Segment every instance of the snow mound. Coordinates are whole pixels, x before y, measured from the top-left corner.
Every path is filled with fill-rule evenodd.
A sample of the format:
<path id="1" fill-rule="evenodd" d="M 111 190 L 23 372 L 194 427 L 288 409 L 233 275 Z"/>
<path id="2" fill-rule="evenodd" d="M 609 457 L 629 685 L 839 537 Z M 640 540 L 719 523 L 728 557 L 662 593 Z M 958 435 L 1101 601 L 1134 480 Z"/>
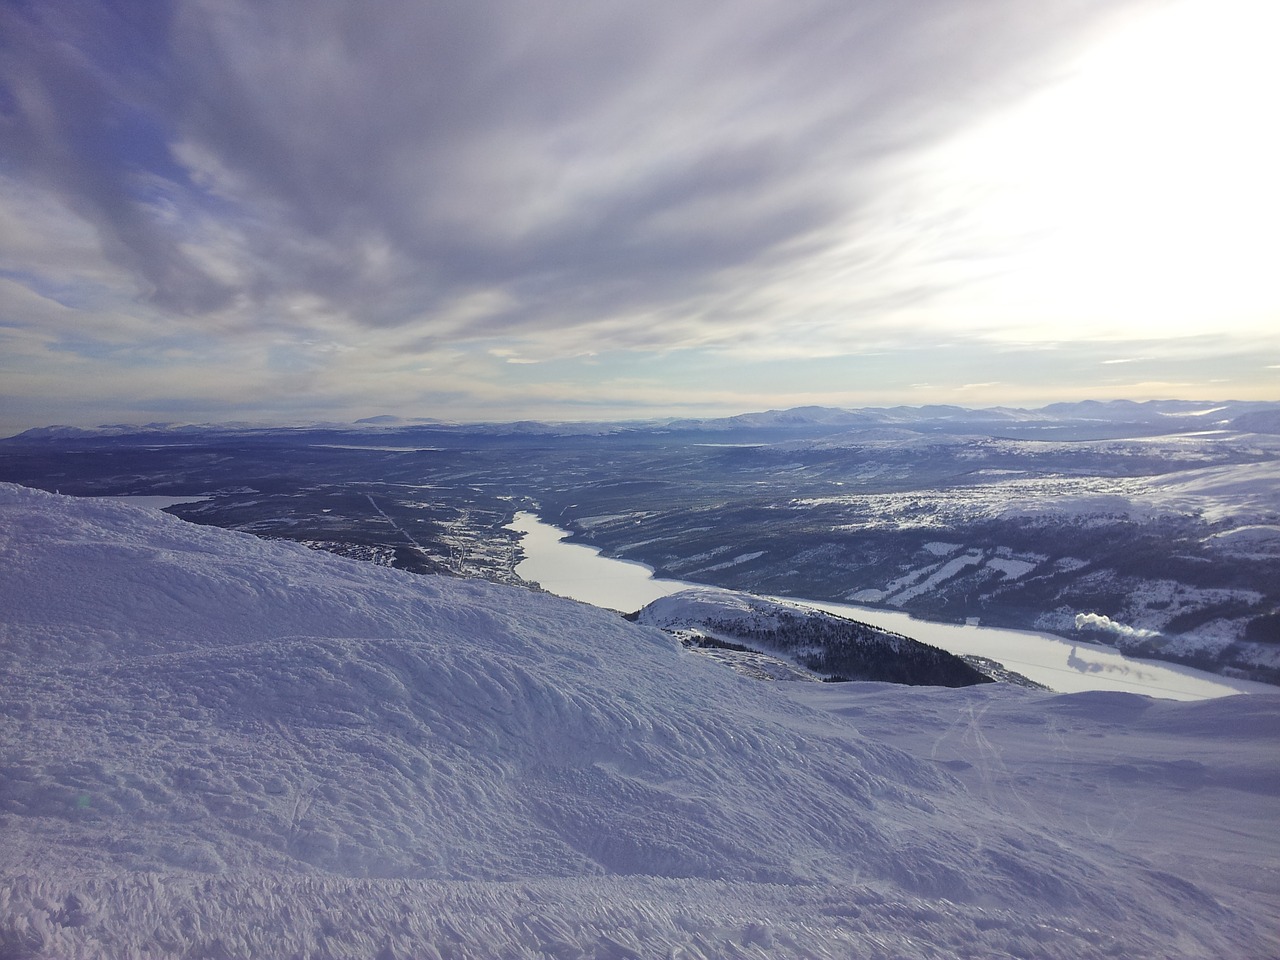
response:
<path id="1" fill-rule="evenodd" d="M 841 956 L 1239 956 L 1274 952 L 1277 945 L 1241 903 L 1150 868 L 1141 857 L 1076 834 L 1018 825 L 932 760 L 861 735 L 846 717 L 728 673 L 683 650 L 666 634 L 578 603 L 487 583 L 413 576 L 99 500 L 74 500 L 0 484 L 0 730 L 0 956 L 26 957 Z"/>

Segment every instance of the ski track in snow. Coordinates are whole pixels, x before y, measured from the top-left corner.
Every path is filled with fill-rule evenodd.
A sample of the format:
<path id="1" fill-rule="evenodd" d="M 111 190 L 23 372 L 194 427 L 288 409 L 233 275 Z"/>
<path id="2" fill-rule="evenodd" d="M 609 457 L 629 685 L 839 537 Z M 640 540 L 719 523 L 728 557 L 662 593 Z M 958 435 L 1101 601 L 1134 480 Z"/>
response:
<path id="1" fill-rule="evenodd" d="M 101 500 L 75 500 L 0 484 L 0 957 L 24 957 L 399 957 L 1263 957 L 1280 955 L 1280 845 L 1273 827 L 1280 809 L 1280 696 L 1234 697 L 1188 704 L 1115 694 L 1049 695 L 1002 685 L 951 691 L 868 684 L 757 683 L 682 649 L 667 635 L 582 604 L 485 582 L 418 577 Z"/>

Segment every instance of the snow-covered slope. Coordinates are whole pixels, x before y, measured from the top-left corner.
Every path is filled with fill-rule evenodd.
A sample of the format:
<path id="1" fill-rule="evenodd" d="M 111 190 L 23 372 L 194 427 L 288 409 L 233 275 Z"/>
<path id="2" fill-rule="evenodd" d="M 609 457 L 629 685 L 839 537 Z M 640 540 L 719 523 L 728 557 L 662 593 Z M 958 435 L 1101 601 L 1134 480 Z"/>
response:
<path id="1" fill-rule="evenodd" d="M 1175 753 L 1182 731 L 1196 729 L 1220 748 L 1195 766 L 1141 781 L 1153 807 L 1199 825 L 1179 846 L 1200 861 L 1180 876 L 1168 850 L 1080 829 L 1078 819 L 1113 802 L 1096 781 L 1036 768 L 1028 719 L 1043 706 L 1089 712 L 1091 701 L 1006 692 L 1011 701 L 929 690 L 931 710 L 897 724 L 898 703 L 878 685 L 843 690 L 839 702 L 801 702 L 777 685 L 749 681 L 684 652 L 666 634 L 569 601 L 485 583 L 418 577 L 177 520 L 133 507 L 0 487 L 0 957 L 881 957 L 1002 956 L 1246 957 L 1275 955 L 1277 779 L 1273 771 L 1280 699 L 1251 698 L 1250 729 L 1235 730 L 1232 703 L 1160 706 Z M 1025 748 L 1018 775 L 978 793 L 953 759 L 924 749 L 934 728 L 941 744 L 950 703 L 970 715 L 1001 703 L 1003 732 Z M 1026 790 L 1038 782 L 1075 796 L 1063 815 L 1020 822 L 990 792 Z M 1146 750 L 1161 733 L 1147 727 L 1139 741 Z"/>

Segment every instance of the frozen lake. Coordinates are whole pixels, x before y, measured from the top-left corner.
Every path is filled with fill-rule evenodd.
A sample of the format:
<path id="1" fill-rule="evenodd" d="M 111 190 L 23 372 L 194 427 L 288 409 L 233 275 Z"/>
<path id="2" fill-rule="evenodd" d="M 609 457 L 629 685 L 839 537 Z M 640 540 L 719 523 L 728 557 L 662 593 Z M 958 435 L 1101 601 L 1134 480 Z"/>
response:
<path id="1" fill-rule="evenodd" d="M 521 533 L 524 558 L 515 568 L 518 575 L 527 580 L 536 582 L 549 592 L 624 613 L 637 610 L 656 599 L 688 588 L 690 584 L 682 581 L 655 579 L 651 568 L 644 564 L 605 557 L 594 547 L 564 542 L 569 532 L 542 521 L 532 513 L 520 512 L 508 528 Z"/>
<path id="2" fill-rule="evenodd" d="M 915 619 L 906 613 L 856 605 L 792 598 L 787 599 L 904 634 L 954 653 L 988 657 L 1061 693 L 1094 690 L 1124 691 L 1172 699 L 1203 699 L 1252 692 L 1277 693 L 1275 686 L 1228 678 L 1171 663 L 1127 658 L 1110 647 L 1067 640 L 1055 635 L 990 627 L 937 623 Z M 523 534 L 522 547 L 526 558 L 515 568 L 520 577 L 537 582 L 552 593 L 622 612 L 635 611 L 653 600 L 699 584 L 654 578 L 648 565 L 601 556 L 596 548 L 564 542 L 568 532 L 542 521 L 533 513 L 519 512 L 510 528 Z"/>

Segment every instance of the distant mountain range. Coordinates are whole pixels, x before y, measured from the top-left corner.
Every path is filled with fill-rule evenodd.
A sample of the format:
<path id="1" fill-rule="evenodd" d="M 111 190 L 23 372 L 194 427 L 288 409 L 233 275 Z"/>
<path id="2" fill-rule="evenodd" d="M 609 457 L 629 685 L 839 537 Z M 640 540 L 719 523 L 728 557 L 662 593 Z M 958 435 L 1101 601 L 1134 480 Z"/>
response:
<path id="1" fill-rule="evenodd" d="M 409 418 L 387 415 L 364 418 L 351 423 L 307 422 L 274 425 L 248 422 L 204 423 L 156 422 L 139 425 L 109 424 L 88 428 L 54 425 L 30 429 L 11 438 L 29 441 L 99 436 L 174 435 L 189 433 L 241 433 L 322 431 L 387 433 L 435 430 L 484 433 L 576 435 L 621 431 L 721 431 L 830 430 L 882 426 L 914 428 L 930 431 L 989 433 L 1001 427 L 1028 427 L 1056 425 L 1148 425 L 1178 431 L 1220 427 L 1266 433 L 1280 433 L 1280 402 L 1250 401 L 1120 400 L 1102 401 L 1084 400 L 1028 409 L 1007 407 L 969 408 L 952 405 L 899 406 L 852 409 L 806 406 L 712 418 L 676 418 L 627 421 L 569 421 L 461 422 L 432 418 Z"/>

